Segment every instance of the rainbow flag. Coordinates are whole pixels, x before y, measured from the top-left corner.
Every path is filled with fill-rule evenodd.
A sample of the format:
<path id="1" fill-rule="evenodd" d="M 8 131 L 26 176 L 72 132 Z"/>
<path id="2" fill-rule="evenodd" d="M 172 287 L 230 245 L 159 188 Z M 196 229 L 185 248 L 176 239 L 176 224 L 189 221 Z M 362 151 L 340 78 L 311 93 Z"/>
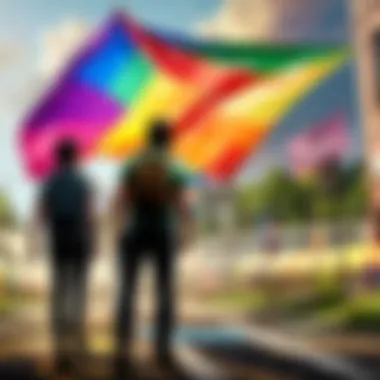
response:
<path id="1" fill-rule="evenodd" d="M 96 155 L 117 159 L 123 159 L 137 152 L 144 143 L 144 137 L 150 122 L 158 117 L 171 121 L 175 134 L 174 154 L 192 170 L 217 180 L 229 180 L 296 102 L 323 80 L 339 68 L 348 58 L 348 52 L 345 47 L 333 46 L 292 46 L 258 45 L 243 46 L 206 43 L 163 35 L 147 29 L 137 24 L 126 15 L 117 14 L 78 52 L 67 69 L 50 91 L 37 105 L 28 116 L 21 127 L 20 140 L 21 151 L 26 171 L 34 177 L 44 176 L 54 169 L 52 149 L 58 140 L 64 137 L 75 138 L 80 145 L 84 159 Z"/>

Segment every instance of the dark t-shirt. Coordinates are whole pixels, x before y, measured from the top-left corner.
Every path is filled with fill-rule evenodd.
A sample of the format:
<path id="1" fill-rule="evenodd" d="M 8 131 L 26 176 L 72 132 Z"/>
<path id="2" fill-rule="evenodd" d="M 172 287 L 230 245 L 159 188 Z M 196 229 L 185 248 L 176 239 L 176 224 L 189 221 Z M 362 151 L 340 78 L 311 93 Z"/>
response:
<path id="1" fill-rule="evenodd" d="M 87 222 L 87 217 L 90 193 L 87 183 L 81 174 L 75 170 L 66 169 L 55 174 L 47 180 L 43 187 L 42 194 L 42 202 L 46 220 L 49 225 L 54 226 L 62 226 L 71 225 L 76 226 L 83 225 Z"/>

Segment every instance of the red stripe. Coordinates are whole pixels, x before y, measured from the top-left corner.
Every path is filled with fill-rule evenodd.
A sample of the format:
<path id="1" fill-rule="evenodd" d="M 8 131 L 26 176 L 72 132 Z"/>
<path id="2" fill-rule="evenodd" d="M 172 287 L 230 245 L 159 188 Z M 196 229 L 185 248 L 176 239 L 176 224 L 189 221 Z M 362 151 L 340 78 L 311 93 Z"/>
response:
<path id="1" fill-rule="evenodd" d="M 230 180 L 244 160 L 246 155 L 246 152 L 240 148 L 231 147 L 224 152 L 222 157 L 221 157 L 211 166 L 207 169 L 207 173 L 214 179 L 220 181 L 226 181 Z"/>
<path id="2" fill-rule="evenodd" d="M 260 76 L 247 70 L 225 68 L 221 66 L 210 64 L 203 59 L 199 59 L 168 44 L 142 28 L 132 20 L 127 18 L 126 28 L 144 53 L 164 72 L 182 81 L 192 82 L 203 87 L 200 98 L 180 117 L 176 126 L 177 131 L 182 134 L 192 128 L 219 104 L 235 93 L 260 80 Z M 230 147 L 216 163 L 206 170 L 209 175 L 220 181 L 225 181 L 231 178 L 242 164 L 251 148 L 247 151 L 246 145 L 238 147 Z"/>
<path id="3" fill-rule="evenodd" d="M 259 80 L 259 76 L 253 74 L 249 72 L 241 70 L 236 70 L 234 71 L 224 73 L 213 82 L 207 90 L 190 109 L 181 116 L 177 123 L 176 128 L 177 133 L 180 134 L 187 131 L 192 126 L 204 118 L 208 112 L 209 112 L 221 102 L 238 91 L 241 90 L 250 85 L 255 81 Z"/>
<path id="4" fill-rule="evenodd" d="M 129 18 L 127 18 L 126 28 L 128 33 L 132 35 L 136 42 L 145 53 L 158 67 L 169 75 L 173 76 L 180 80 L 185 81 L 198 83 L 203 86 L 204 90 L 200 97 L 179 119 L 176 128 L 179 133 L 183 133 L 192 127 L 221 102 L 234 93 L 250 85 L 259 79 L 259 75 L 255 74 L 250 71 L 241 69 L 228 69 L 221 66 L 213 65 L 202 59 L 197 58 L 190 54 L 183 52 L 155 36 L 137 24 Z"/>
<path id="5" fill-rule="evenodd" d="M 211 71 L 211 68 L 206 61 L 196 58 L 188 53 L 182 52 L 176 48 L 161 40 L 145 29 L 134 22 L 134 21 L 127 17 L 126 20 L 126 32 L 131 35 L 142 50 L 159 68 L 168 74 L 176 77 L 181 80 L 190 81 L 200 81 L 206 74 L 210 75 L 215 69 Z"/>

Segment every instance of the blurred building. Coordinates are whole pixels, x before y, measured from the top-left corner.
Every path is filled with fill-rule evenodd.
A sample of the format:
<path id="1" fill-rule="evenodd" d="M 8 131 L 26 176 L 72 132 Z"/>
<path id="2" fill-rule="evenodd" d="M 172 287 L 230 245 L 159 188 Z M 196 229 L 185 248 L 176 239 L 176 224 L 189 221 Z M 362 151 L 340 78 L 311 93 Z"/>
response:
<path id="1" fill-rule="evenodd" d="M 365 148 L 367 153 L 367 158 L 371 183 L 371 200 L 373 208 L 380 209 L 380 132 L 379 123 L 380 125 L 380 2 L 375 0 L 354 0 L 352 3 L 352 21 L 354 41 L 358 66 L 358 76 L 360 92 L 359 98 L 362 111 L 362 117 L 364 125 Z"/>

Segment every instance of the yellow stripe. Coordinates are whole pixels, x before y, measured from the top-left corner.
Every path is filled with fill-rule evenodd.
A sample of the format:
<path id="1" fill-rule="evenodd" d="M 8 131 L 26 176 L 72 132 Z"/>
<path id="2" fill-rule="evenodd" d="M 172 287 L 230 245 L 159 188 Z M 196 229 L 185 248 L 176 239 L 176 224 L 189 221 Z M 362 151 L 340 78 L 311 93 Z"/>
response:
<path id="1" fill-rule="evenodd" d="M 321 81 L 340 67 L 347 57 L 346 55 L 340 53 L 321 61 L 312 62 L 306 66 L 295 67 L 291 70 L 274 77 L 259 86 L 254 86 L 230 101 L 226 104 L 222 111 L 229 115 L 238 114 L 240 118 L 245 117 L 256 125 L 266 126 L 269 128 L 280 121 L 291 106 Z"/>
<path id="2" fill-rule="evenodd" d="M 204 166 L 214 159 L 215 153 L 220 154 L 222 145 L 226 145 L 226 135 L 230 134 L 226 129 L 217 134 L 213 125 L 208 130 L 207 125 L 216 119 L 221 120 L 231 121 L 231 141 L 242 138 L 241 134 L 248 136 L 256 134 L 247 130 L 247 125 L 251 125 L 253 129 L 258 128 L 263 135 L 275 127 L 288 111 L 291 106 L 321 81 L 337 69 L 347 58 L 346 54 L 340 53 L 322 60 L 312 62 L 281 73 L 236 95 L 214 110 L 201 124 L 200 129 L 207 128 L 203 131 L 191 131 L 189 136 L 184 135 L 176 145 L 184 156 L 188 156 L 188 147 L 198 146 L 199 151 L 192 154 L 191 164 L 197 167 Z M 122 157 L 130 155 L 144 143 L 144 137 L 151 122 L 157 118 L 162 118 L 174 120 L 197 99 L 203 87 L 192 84 L 185 84 L 177 82 L 165 75 L 158 75 L 146 88 L 134 105 L 99 144 L 100 153 L 110 157 Z M 244 131 L 239 132 L 239 124 L 245 124 Z M 208 144 L 202 152 L 200 147 Z M 236 120 L 241 121 L 235 125 Z"/>
<path id="3" fill-rule="evenodd" d="M 192 102 L 196 93 L 195 89 L 193 85 L 180 85 L 179 83 L 164 75 L 159 75 L 148 85 L 131 109 L 127 111 L 123 117 L 105 137 L 100 143 L 98 149 L 100 153 L 109 156 L 117 156 L 120 154 L 127 154 L 131 151 L 137 149 L 144 141 L 144 137 L 152 121 L 159 118 L 163 118 L 167 120 L 171 120 L 177 116 L 186 106 Z"/>
<path id="4" fill-rule="evenodd" d="M 345 58 L 340 54 L 332 59 L 312 63 L 305 67 L 299 67 L 291 72 L 287 72 L 255 87 L 250 88 L 243 94 L 239 94 L 223 106 L 207 116 L 200 127 L 182 137 L 176 144 L 176 153 L 193 167 L 199 170 L 208 166 L 222 157 L 224 152 L 230 147 L 246 150 L 247 144 L 251 145 L 252 151 L 256 149 L 268 132 L 275 128 L 277 124 L 294 103 L 303 96 L 320 81 L 339 67 Z"/>

